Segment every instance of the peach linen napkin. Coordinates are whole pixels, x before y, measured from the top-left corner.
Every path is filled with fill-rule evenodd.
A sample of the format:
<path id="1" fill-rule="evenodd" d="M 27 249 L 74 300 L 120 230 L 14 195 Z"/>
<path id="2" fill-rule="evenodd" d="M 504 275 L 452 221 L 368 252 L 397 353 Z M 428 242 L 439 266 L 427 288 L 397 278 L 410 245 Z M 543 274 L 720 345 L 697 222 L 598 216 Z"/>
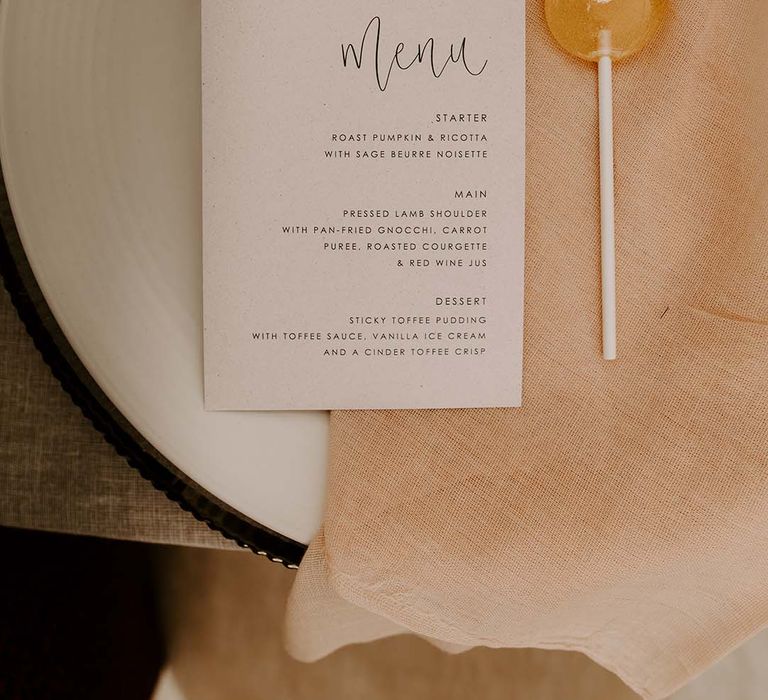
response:
<path id="1" fill-rule="evenodd" d="M 616 67 L 615 86 L 619 320 L 619 361 L 604 363 L 600 352 L 598 179 L 595 68 L 563 55 L 546 31 L 541 0 L 530 0 L 527 15 L 527 197 L 524 403 L 520 410 L 342 411 L 332 414 L 328 502 L 324 526 L 311 545 L 297 576 L 286 619 L 288 649 L 299 659 L 314 660 L 343 645 L 411 630 L 453 650 L 475 645 L 579 650 L 613 671 L 645 698 L 665 697 L 768 623 L 768 4 L 763 0 L 672 0 L 670 17 L 654 42 L 637 57 Z"/>

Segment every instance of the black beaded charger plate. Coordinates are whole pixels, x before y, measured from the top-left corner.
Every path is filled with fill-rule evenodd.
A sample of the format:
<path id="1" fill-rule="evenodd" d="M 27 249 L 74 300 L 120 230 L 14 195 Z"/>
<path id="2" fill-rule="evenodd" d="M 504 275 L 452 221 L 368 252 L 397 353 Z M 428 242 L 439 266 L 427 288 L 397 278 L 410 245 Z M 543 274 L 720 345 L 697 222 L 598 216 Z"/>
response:
<path id="1" fill-rule="evenodd" d="M 201 76 L 200 4 L 183 0 L 101 0 L 97 12 L 87 3 L 0 1 L 0 226 L 0 265 L 5 284 L 28 331 L 57 378 L 91 422 L 133 467 L 189 512 L 243 546 L 286 565 L 296 566 L 321 523 L 326 480 L 329 420 L 327 412 L 206 412 L 203 399 Z"/>
<path id="2" fill-rule="evenodd" d="M 186 511 L 240 546 L 291 568 L 297 568 L 307 546 L 258 523 L 233 509 L 197 484 L 159 453 L 125 418 L 107 397 L 87 371 L 60 329 L 36 281 L 17 231 L 4 180 L 0 176 L 0 268 L 5 286 L 26 329 L 52 372 L 75 403 L 94 426 L 126 461 L 132 467 Z"/>

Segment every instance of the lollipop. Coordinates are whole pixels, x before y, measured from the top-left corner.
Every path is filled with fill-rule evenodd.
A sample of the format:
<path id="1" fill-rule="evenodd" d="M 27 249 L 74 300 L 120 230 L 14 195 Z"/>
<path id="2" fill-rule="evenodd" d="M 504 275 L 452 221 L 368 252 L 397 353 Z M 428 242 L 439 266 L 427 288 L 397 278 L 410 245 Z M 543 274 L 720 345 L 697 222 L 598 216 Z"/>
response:
<path id="1" fill-rule="evenodd" d="M 599 131 L 600 153 L 601 274 L 602 280 L 602 333 L 603 357 L 607 360 L 616 359 L 616 304 L 613 149 L 612 64 L 614 60 L 624 59 L 641 49 L 649 40 L 660 23 L 666 10 L 666 0 L 545 0 L 546 21 L 555 39 L 565 51 L 575 56 L 598 64 Z"/>

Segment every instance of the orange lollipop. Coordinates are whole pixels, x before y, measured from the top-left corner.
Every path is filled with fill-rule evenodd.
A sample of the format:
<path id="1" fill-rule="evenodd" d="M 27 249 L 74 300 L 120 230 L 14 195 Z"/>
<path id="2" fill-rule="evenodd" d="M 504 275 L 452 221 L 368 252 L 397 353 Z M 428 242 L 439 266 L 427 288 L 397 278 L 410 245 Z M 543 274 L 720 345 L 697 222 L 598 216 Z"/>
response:
<path id="1" fill-rule="evenodd" d="M 545 0 L 545 15 L 550 30 L 556 40 L 565 51 L 580 58 L 598 63 L 600 163 L 601 255 L 602 299 L 602 331 L 603 357 L 607 360 L 616 359 L 616 301 L 613 151 L 612 67 L 613 61 L 625 58 L 640 50 L 651 38 L 664 16 L 667 5 L 666 0 Z"/>

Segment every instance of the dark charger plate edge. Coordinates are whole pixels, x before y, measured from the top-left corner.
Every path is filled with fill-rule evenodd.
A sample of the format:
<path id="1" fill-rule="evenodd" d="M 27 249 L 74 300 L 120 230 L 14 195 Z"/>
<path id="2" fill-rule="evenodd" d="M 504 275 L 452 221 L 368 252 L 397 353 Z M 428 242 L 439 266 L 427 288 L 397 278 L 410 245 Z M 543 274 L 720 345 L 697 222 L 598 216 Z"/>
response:
<path id="1" fill-rule="evenodd" d="M 184 510 L 240 546 L 290 568 L 297 568 L 307 547 L 260 524 L 229 507 L 186 476 L 165 458 L 140 435 L 101 390 L 80 361 L 59 327 L 34 277 L 18 234 L 0 164 L 0 273 L 19 317 L 50 370 L 84 415 L 131 467 Z"/>

